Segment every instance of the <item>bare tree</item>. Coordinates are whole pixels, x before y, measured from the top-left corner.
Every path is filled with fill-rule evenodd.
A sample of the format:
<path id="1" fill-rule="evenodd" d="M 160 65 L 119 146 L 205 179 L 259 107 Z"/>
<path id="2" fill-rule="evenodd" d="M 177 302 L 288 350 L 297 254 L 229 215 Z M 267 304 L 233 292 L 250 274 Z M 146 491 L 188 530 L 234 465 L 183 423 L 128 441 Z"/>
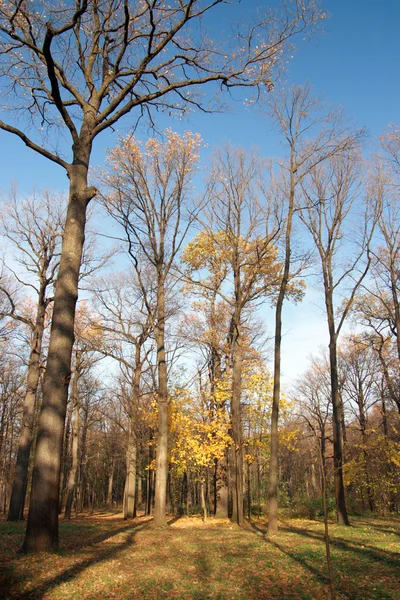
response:
<path id="1" fill-rule="evenodd" d="M 191 242 L 185 252 L 187 261 L 192 267 L 192 271 L 200 271 L 198 278 L 193 278 L 194 283 L 218 294 L 229 307 L 230 317 L 228 339 L 230 375 L 232 380 L 231 397 L 232 436 L 234 444 L 234 472 L 233 517 L 239 525 L 243 525 L 243 456 L 241 406 L 242 373 L 245 341 L 244 328 L 250 307 L 265 298 L 275 296 L 277 289 L 277 283 L 280 279 L 281 264 L 277 260 L 277 251 L 275 246 L 280 230 L 273 206 L 266 204 L 261 183 L 265 163 L 254 154 L 248 156 L 242 149 L 226 148 L 215 152 L 209 180 L 207 195 L 209 202 L 207 209 L 208 217 L 204 231 Z M 207 267 L 211 272 L 211 277 L 201 277 L 201 270 Z M 193 257 L 189 263 L 189 254 Z M 225 286 L 220 285 L 224 280 Z"/>
<path id="2" fill-rule="evenodd" d="M 355 296 L 367 273 L 370 263 L 369 247 L 375 223 L 375 212 L 366 202 L 357 209 L 357 202 L 360 198 L 360 158 L 354 150 L 347 150 L 315 167 L 303 183 L 302 188 L 305 207 L 299 215 L 312 236 L 320 261 L 329 336 L 329 351 L 333 416 L 334 471 L 337 514 L 339 524 L 349 525 L 346 507 L 343 477 L 343 445 L 341 421 L 343 409 L 339 386 L 337 355 L 337 346 L 338 338 L 346 318 L 351 310 Z M 357 227 L 352 217 L 358 220 Z M 347 295 L 343 299 L 343 291 Z"/>
<path id="3" fill-rule="evenodd" d="M 64 518 L 70 520 L 73 502 L 77 500 L 77 487 L 79 467 L 81 428 L 81 419 L 80 415 L 82 408 L 82 382 L 85 378 L 89 380 L 92 374 L 94 365 L 103 357 L 98 350 L 101 343 L 101 332 L 100 328 L 92 325 L 92 314 L 86 302 L 82 302 L 78 309 L 75 322 L 75 337 L 73 357 L 73 376 L 69 400 L 72 420 L 71 466 L 66 483 L 66 498 Z M 59 508 L 61 513 L 62 506 Z"/>
<path id="4" fill-rule="evenodd" d="M 150 337 L 153 333 L 151 323 L 153 315 L 146 311 L 145 302 L 134 271 L 127 273 L 98 279 L 95 286 L 92 290 L 97 310 L 98 327 L 103 335 L 100 351 L 105 355 L 113 358 L 118 361 L 125 381 L 123 399 L 123 403 L 128 419 L 128 425 L 126 429 L 127 442 L 126 459 L 126 478 L 124 492 L 124 519 L 130 519 L 135 516 L 135 490 L 137 465 L 138 427 L 140 420 L 141 399 L 143 394 L 142 378 L 145 364 L 154 348 L 154 344 L 149 342 Z M 152 291 L 146 290 L 147 301 Z"/>
<path id="5" fill-rule="evenodd" d="M 398 358 L 400 362 L 400 300 L 399 296 L 400 274 L 399 268 L 400 248 L 400 210 L 399 206 L 400 186 L 400 168 L 399 164 L 400 146 L 400 136 L 398 129 L 394 130 L 382 137 L 382 145 L 386 153 L 382 156 L 376 156 L 370 172 L 368 187 L 368 192 L 378 205 L 379 215 L 377 223 L 377 247 L 373 254 L 371 266 L 371 272 L 373 284 L 368 286 L 368 292 L 375 301 L 376 319 L 385 322 L 396 342 Z"/>
<path id="6" fill-rule="evenodd" d="M 9 493 L 12 483 L 12 476 L 17 448 L 19 426 L 23 404 L 23 388 L 26 374 L 24 366 L 25 358 L 18 356 L 19 352 L 16 345 L 9 339 L 2 339 L 0 343 L 0 510 L 6 515 L 9 502 Z"/>
<path id="7" fill-rule="evenodd" d="M 79 392 L 78 387 L 80 378 L 82 374 L 81 367 L 81 360 L 80 351 L 76 352 L 70 396 L 70 409 L 72 413 L 72 422 L 71 467 L 68 476 L 66 490 L 67 496 L 65 506 L 64 518 L 70 520 L 73 502 L 77 485 L 77 481 L 79 464 L 79 447 L 80 425 L 80 415 Z M 60 512 L 62 508 L 60 505 Z"/>
<path id="8" fill-rule="evenodd" d="M 183 113 L 188 106 L 211 111 L 197 94 L 197 86 L 216 81 L 224 87 L 270 85 L 274 66 L 278 65 L 293 36 L 310 28 L 321 17 L 312 0 L 305 2 L 299 0 L 275 14 L 270 12 L 260 21 L 251 23 L 246 33 L 241 27 L 233 49 L 214 45 L 198 27 L 203 16 L 220 4 L 223 0 L 148 1 L 143 4 L 123 0 L 75 0 L 61 5 L 49 0 L 39 9 L 25 0 L 9 0 L 0 7 L 1 64 L 0 71 L 4 97 L 12 97 L 13 101 L 2 109 L 12 108 L 26 121 L 21 127 L 12 118 L 8 123 L 0 119 L 0 128 L 18 137 L 30 148 L 63 168 L 69 179 L 70 190 L 59 271 L 56 288 L 48 358 L 38 430 L 38 439 L 33 476 L 33 483 L 24 550 L 34 552 L 58 547 L 58 497 L 60 460 L 70 375 L 75 310 L 88 204 L 97 192 L 88 182 L 88 172 L 93 143 L 97 136 L 135 109 L 137 114 L 150 113 L 152 108 Z M 71 145 L 71 155 L 65 158 L 59 150 L 59 125 Z"/>
<path id="9" fill-rule="evenodd" d="M 283 237 L 284 241 L 283 256 L 284 265 L 275 312 L 274 379 L 273 403 L 271 417 L 271 448 L 270 452 L 268 534 L 275 534 L 278 529 L 278 426 L 279 414 L 282 330 L 282 315 L 283 305 L 292 280 L 298 276 L 307 265 L 308 258 L 307 253 L 296 251 L 293 241 L 294 220 L 296 216 L 296 201 L 301 191 L 301 185 L 307 175 L 324 161 L 354 147 L 360 134 L 352 131 L 340 110 L 334 110 L 327 107 L 321 99 L 313 94 L 311 87 L 307 84 L 303 86 L 296 86 L 269 101 L 269 112 L 284 140 L 288 155 L 285 161 L 281 163 L 281 174 L 275 182 L 273 193 L 280 199 L 281 204 Z"/>
<path id="10" fill-rule="evenodd" d="M 398 127 L 392 126 L 386 134 L 381 137 L 381 148 L 384 152 L 373 156 L 368 174 L 367 189 L 370 197 L 377 204 L 377 226 L 374 238 L 376 246 L 371 252 L 371 268 L 368 282 L 363 286 L 365 291 L 357 299 L 352 310 L 356 321 L 369 329 L 369 333 L 365 335 L 365 342 L 377 353 L 388 393 L 400 412 L 400 399 L 395 380 L 397 376 L 400 358 L 400 300 L 398 291 L 400 282 L 399 262 L 400 252 L 400 218 L 399 201 L 400 179 L 400 136 Z"/>
<path id="11" fill-rule="evenodd" d="M 370 512 L 375 511 L 375 505 L 370 473 L 368 451 L 367 436 L 368 414 L 373 405 L 378 401 L 377 386 L 379 379 L 379 367 L 376 354 L 368 339 L 363 336 L 349 336 L 339 349 L 338 361 L 341 383 L 341 392 L 343 400 L 355 416 L 361 436 L 361 457 L 365 478 L 365 485 Z"/>
<path id="12" fill-rule="evenodd" d="M 9 274 L 10 285 L 0 285 L 0 291 L 6 303 L 0 315 L 24 324 L 29 328 L 31 340 L 23 414 L 15 472 L 7 520 L 16 521 L 23 518 L 25 499 L 28 480 L 28 469 L 33 439 L 33 430 L 36 399 L 42 365 L 42 344 L 47 310 L 53 299 L 54 286 L 59 264 L 61 245 L 63 215 L 61 198 L 47 192 L 19 201 L 14 190 L 8 202 L 4 203 L 0 214 L 2 239 L 9 243 L 8 256 L 13 256 L 13 261 L 8 259 L 5 266 Z M 31 316 L 24 311 L 18 299 L 18 291 L 15 286 L 31 291 L 37 296 L 35 314 Z"/>
<path id="13" fill-rule="evenodd" d="M 184 324 L 181 334 L 186 342 L 191 345 L 196 353 L 200 354 L 198 370 L 201 375 L 204 370 L 208 373 L 209 385 L 210 411 L 212 415 L 226 411 L 227 405 L 227 395 L 220 392 L 227 382 L 229 355 L 229 343 L 228 336 L 230 316 L 230 308 L 219 295 L 226 278 L 228 266 L 224 262 L 223 256 L 217 252 L 213 252 L 207 235 L 202 234 L 201 238 L 204 243 L 203 249 L 196 244 L 193 253 L 191 243 L 186 247 L 181 256 L 181 263 L 186 266 L 185 276 L 187 283 L 187 289 L 195 299 L 192 304 L 192 310 L 185 315 Z M 228 518 L 229 492 L 228 488 L 227 449 L 224 457 L 215 460 L 213 479 L 213 501 L 214 515 L 220 518 Z M 202 287 L 195 284 L 190 285 L 192 270 L 196 263 L 202 262 L 204 258 L 203 267 L 207 266 L 208 272 L 208 287 Z"/>
<path id="14" fill-rule="evenodd" d="M 188 133 L 182 137 L 167 129 L 165 144 L 153 138 L 149 139 L 144 149 L 132 138 L 125 139 L 110 155 L 111 173 L 103 178 L 110 192 L 104 196 L 106 206 L 110 213 L 123 227 L 136 274 L 147 312 L 151 320 L 151 326 L 155 333 L 157 348 L 157 377 L 158 432 L 156 462 L 156 482 L 154 524 L 158 526 L 165 524 L 166 507 L 168 422 L 168 380 L 165 331 L 166 321 L 166 291 L 176 259 L 196 212 L 191 200 L 191 184 L 199 156 L 200 136 Z M 148 283 L 151 279 L 154 283 L 152 293 Z"/>
<path id="15" fill-rule="evenodd" d="M 393 333 L 395 332 L 392 307 L 392 303 L 387 293 L 382 289 L 360 294 L 356 299 L 352 311 L 355 322 L 362 325 L 368 329 L 364 335 L 364 340 L 366 345 L 371 347 L 377 354 L 381 367 L 383 378 L 390 398 L 397 407 L 400 413 L 400 397 L 398 387 L 396 384 L 399 361 L 398 355 L 397 340 L 393 341 Z"/>

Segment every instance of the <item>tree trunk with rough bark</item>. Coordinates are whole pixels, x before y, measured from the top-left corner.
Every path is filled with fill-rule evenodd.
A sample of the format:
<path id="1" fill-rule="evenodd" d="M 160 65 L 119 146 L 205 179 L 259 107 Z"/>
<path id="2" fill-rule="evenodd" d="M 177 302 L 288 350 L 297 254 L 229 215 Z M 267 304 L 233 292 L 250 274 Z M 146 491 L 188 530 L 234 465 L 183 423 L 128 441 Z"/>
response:
<path id="1" fill-rule="evenodd" d="M 321 475 L 321 481 L 324 517 L 324 529 L 325 551 L 329 579 L 331 600 L 335 600 L 336 597 L 335 582 L 331 558 L 330 547 L 329 527 L 328 522 L 327 494 L 326 467 L 326 455 L 325 448 L 326 442 L 325 431 L 325 427 L 323 427 L 319 444 L 320 453 Z"/>
<path id="2" fill-rule="evenodd" d="M 137 508 L 142 508 L 143 500 L 143 481 L 141 469 L 140 468 L 137 480 Z M 140 465 L 140 461 L 138 461 L 139 463 Z"/>
<path id="3" fill-rule="evenodd" d="M 334 467 L 335 494 L 338 524 L 347 526 L 350 525 L 347 513 L 343 475 L 343 442 L 341 430 L 341 399 L 339 391 L 339 385 L 337 359 L 337 337 L 332 330 L 333 320 L 333 304 L 327 304 L 328 312 L 328 323 L 330 320 L 330 333 L 329 354 L 331 383 L 332 405 L 333 439 Z"/>
<path id="4" fill-rule="evenodd" d="M 281 388 L 281 356 L 282 334 L 282 311 L 290 276 L 292 224 L 293 220 L 295 197 L 295 178 L 296 164 L 294 143 L 292 141 L 290 151 L 290 182 L 287 219 L 285 235 L 285 251 L 284 268 L 280 284 L 278 297 L 275 312 L 274 366 L 274 380 L 271 419 L 270 457 L 269 474 L 268 503 L 268 534 L 276 534 L 278 530 L 278 471 L 279 449 L 279 437 L 278 433 L 280 398 Z"/>
<path id="5" fill-rule="evenodd" d="M 112 457 L 109 473 L 107 491 L 106 505 L 108 510 L 111 510 L 113 505 L 113 487 L 114 477 L 115 461 Z"/>
<path id="6" fill-rule="evenodd" d="M 233 464 L 234 468 L 233 489 L 233 518 L 241 528 L 243 525 L 244 516 L 243 507 L 243 456 L 242 437 L 241 414 L 242 363 L 243 365 L 242 347 L 242 343 L 239 318 L 236 318 L 234 325 L 235 330 L 232 347 L 233 360 L 232 369 L 232 385 L 231 408 L 232 427 L 233 449 Z"/>
<path id="7" fill-rule="evenodd" d="M 72 426 L 72 463 L 70 472 L 68 477 L 67 490 L 67 495 L 64 518 L 70 520 L 71 518 L 72 505 L 76 491 L 77 478 L 79 462 L 79 441 L 80 421 L 78 395 L 78 381 L 79 377 L 78 372 L 75 372 L 73 386 L 73 390 L 71 396 L 71 400 L 74 404 L 74 418 Z"/>
<path id="8" fill-rule="evenodd" d="M 168 439 L 168 401 L 167 378 L 167 371 L 165 345 L 165 283 L 163 278 L 159 278 L 157 294 L 157 323 L 156 330 L 157 352 L 158 384 L 158 397 L 157 401 L 158 411 L 158 428 L 156 458 L 156 478 L 155 493 L 154 526 L 162 526 L 166 524 L 166 499 L 167 477 L 168 464 L 167 463 Z"/>
<path id="9" fill-rule="evenodd" d="M 79 147 L 74 146 L 74 164 L 69 168 L 70 192 L 59 271 L 56 284 L 51 332 L 46 371 L 44 379 L 42 405 L 39 417 L 36 451 L 32 479 L 32 488 L 26 533 L 22 550 L 26 552 L 52 551 L 57 549 L 59 544 L 58 531 L 58 513 L 61 457 L 69 384 L 71 373 L 71 359 L 74 340 L 74 324 L 76 305 L 78 294 L 78 283 L 83 249 L 87 207 L 90 200 L 95 194 L 95 189 L 87 187 L 87 180 L 91 142 L 90 138 Z"/>
<path id="10" fill-rule="evenodd" d="M 227 461 L 225 456 L 222 460 L 216 460 L 215 469 L 215 516 L 218 518 L 228 518 L 228 484 Z"/>
<path id="11" fill-rule="evenodd" d="M 46 308 L 46 282 L 41 282 L 39 293 L 37 311 L 29 361 L 28 365 L 27 382 L 27 388 L 24 401 L 22 424 L 21 429 L 16 462 L 15 474 L 11 494 L 8 516 L 8 521 L 17 521 L 24 518 L 24 509 L 26 493 L 28 482 L 29 463 L 33 439 L 33 432 L 35 412 L 36 396 L 40 378 L 41 358 L 42 343 L 43 337 Z"/>
<path id="12" fill-rule="evenodd" d="M 124 519 L 133 519 L 135 511 L 136 476 L 136 457 L 137 459 L 136 441 L 132 424 L 130 424 L 128 438 L 128 446 L 126 456 L 126 470 L 127 468 L 124 492 Z"/>
<path id="13" fill-rule="evenodd" d="M 69 449 L 69 444 L 71 425 L 73 413 L 73 406 L 70 401 L 67 412 L 65 429 L 64 430 L 64 436 L 62 453 L 61 458 L 60 488 L 59 503 L 59 514 L 61 514 L 63 509 L 64 504 L 64 500 L 66 500 L 67 489 L 68 473 L 68 467 L 67 460 Z"/>
<path id="14" fill-rule="evenodd" d="M 152 510 L 154 489 L 154 474 L 153 470 L 151 470 L 150 466 L 153 460 L 153 449 L 152 444 L 149 444 L 148 451 L 148 464 L 146 482 L 146 505 L 145 514 L 148 516 L 152 514 Z M 152 432 L 150 429 L 149 442 L 152 442 L 153 438 Z"/>
<path id="15" fill-rule="evenodd" d="M 205 481 L 204 477 L 201 478 L 200 487 L 200 494 L 201 506 L 203 517 L 203 522 L 207 522 L 207 508 L 206 504 L 205 487 Z"/>
<path id="16" fill-rule="evenodd" d="M 250 464 L 247 460 L 247 511 L 248 519 L 251 520 L 251 515 L 252 517 L 251 510 L 252 506 L 251 497 L 251 473 Z"/>
<path id="17" fill-rule="evenodd" d="M 373 491 L 370 480 L 370 476 L 368 466 L 367 437 L 367 420 L 365 408 L 365 399 L 362 381 L 359 381 L 358 386 L 358 392 L 357 401 L 359 412 L 359 418 L 361 434 L 362 443 L 363 465 L 369 509 L 372 513 L 374 510 L 374 498 Z"/>
<path id="18" fill-rule="evenodd" d="M 279 415 L 280 393 L 281 357 L 282 321 L 282 312 L 285 289 L 283 278 L 277 302 L 275 320 L 275 335 L 274 358 L 274 378 L 273 397 L 271 415 L 270 454 L 268 499 L 269 503 L 268 514 L 268 534 L 275 534 L 278 530 L 278 466 L 279 446 L 278 429 Z"/>

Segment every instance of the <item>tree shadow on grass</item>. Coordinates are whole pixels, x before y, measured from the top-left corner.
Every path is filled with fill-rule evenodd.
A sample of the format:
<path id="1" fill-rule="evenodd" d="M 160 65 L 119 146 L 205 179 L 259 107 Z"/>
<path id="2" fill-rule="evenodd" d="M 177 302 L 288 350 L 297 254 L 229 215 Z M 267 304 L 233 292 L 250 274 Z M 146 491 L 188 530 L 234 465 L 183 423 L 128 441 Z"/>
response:
<path id="1" fill-rule="evenodd" d="M 220 549 L 224 559 L 224 573 L 235 576 L 234 590 L 238 593 L 240 598 L 267 600 L 284 600 L 306 598 L 310 599 L 308 583 L 304 583 L 305 579 L 301 579 L 292 574 L 290 570 L 284 571 L 278 566 L 275 558 L 267 561 L 263 568 L 263 559 L 254 557 L 250 563 L 246 562 L 241 566 L 241 556 L 249 556 L 250 548 L 248 543 L 241 546 L 239 538 L 233 549 L 227 548 L 222 544 Z M 302 561 L 275 542 L 263 537 L 263 541 L 270 544 L 275 548 L 297 562 L 315 575 L 316 584 L 326 586 L 328 581 L 320 572 L 313 568 L 309 564 Z M 207 584 L 214 570 L 207 563 L 209 557 L 208 553 L 204 559 L 203 569 L 206 577 L 199 577 L 203 584 L 199 598 L 230 598 L 230 595 L 215 595 L 215 590 L 211 589 Z M 265 533 L 254 524 L 250 523 L 254 531 L 249 531 L 253 536 L 256 532 Z M 319 585 L 314 598 L 322 597 L 319 593 L 320 589 Z M 258 567 L 257 560 L 262 560 Z M 208 589 L 212 594 L 207 595 Z"/>
<path id="2" fill-rule="evenodd" d="M 353 552 L 365 557 L 374 562 L 382 562 L 393 567 L 400 568 L 398 553 L 378 548 L 364 542 L 352 541 L 336 535 L 330 537 L 330 543 L 331 547 L 335 547 L 348 552 Z M 280 531 L 290 533 L 298 534 L 313 540 L 317 540 L 323 543 L 325 542 L 324 533 L 303 528 L 293 527 L 289 525 L 280 525 Z M 251 527 L 258 532 L 266 535 L 268 529 L 260 528 L 255 523 L 250 522 Z M 270 538 L 265 538 L 269 540 Z"/>
<path id="3" fill-rule="evenodd" d="M 353 541 L 348 540 L 335 534 L 334 536 L 330 537 L 330 541 L 331 547 L 338 548 L 347 552 L 351 552 L 361 557 L 365 557 L 374 562 L 382 562 L 393 567 L 400 568 L 399 558 L 399 554 L 388 550 L 384 550 L 363 542 Z M 291 527 L 287 525 L 283 525 L 280 531 L 298 534 L 308 538 L 320 541 L 324 544 L 324 534 L 311 530 L 300 528 Z"/>
<path id="4" fill-rule="evenodd" d="M 61 554 L 67 554 L 73 551 L 80 550 L 86 547 L 98 544 L 112 537 L 137 526 L 130 523 L 116 529 L 110 526 L 107 530 L 92 537 L 84 535 L 88 532 L 82 526 L 82 535 L 78 540 L 75 535 L 72 540 L 64 540 L 62 547 L 59 552 Z"/>
<path id="5" fill-rule="evenodd" d="M 172 525 L 182 518 L 182 515 L 177 515 L 179 514 L 175 515 L 170 519 L 167 521 L 167 525 L 171 526 Z"/>
<path id="6" fill-rule="evenodd" d="M 30 598 L 42 598 L 44 594 L 56 588 L 62 584 L 67 583 L 89 568 L 116 557 L 135 543 L 135 536 L 137 532 L 144 529 L 149 526 L 149 521 L 144 523 L 130 524 L 115 530 L 104 533 L 81 544 L 73 548 L 60 552 L 64 557 L 76 553 L 76 549 L 93 547 L 88 557 L 73 565 L 57 575 L 49 578 L 37 587 L 22 593 L 17 593 L 12 590 L 17 578 L 9 566 L 5 579 L 7 583 L 2 592 L 5 598 L 17 598 L 22 600 L 26 600 Z M 97 544 L 110 540 L 114 537 L 130 530 L 130 532 L 124 541 L 116 546 L 115 543 L 111 546 L 103 549 L 96 548 Z M 24 560 L 23 556 L 18 560 Z"/>
<path id="7" fill-rule="evenodd" d="M 328 585 L 330 580 L 320 571 L 313 566 L 304 558 L 288 550 L 282 545 L 275 540 L 270 537 L 266 537 L 267 530 L 259 527 L 254 523 L 250 521 L 251 528 L 255 531 L 263 534 L 265 543 L 268 543 L 295 561 L 299 564 L 304 568 L 313 574 L 319 582 Z"/>
<path id="8" fill-rule="evenodd" d="M 355 525 L 362 527 L 371 528 L 377 531 L 379 531 L 385 534 L 390 534 L 400 536 L 400 523 L 396 523 L 396 527 L 390 527 L 389 525 L 372 523 L 368 521 L 357 521 Z"/>
<path id="9" fill-rule="evenodd" d="M 333 537 L 329 538 L 331 547 L 346 553 L 346 558 L 335 559 L 335 569 L 342 575 L 349 584 L 349 577 L 357 585 L 352 592 L 338 583 L 338 579 L 336 578 L 336 589 L 345 597 L 363 597 L 356 594 L 363 593 L 360 588 L 357 593 L 358 586 L 355 566 L 359 564 L 358 571 L 362 573 L 371 565 L 382 565 L 386 570 L 389 577 L 397 579 L 400 572 L 400 563 L 398 553 L 382 549 L 372 545 L 338 536 L 336 531 Z M 263 534 L 265 540 L 301 565 L 316 576 L 321 583 L 328 584 L 328 577 L 314 567 L 307 558 L 307 552 L 301 549 L 289 550 L 275 539 L 266 537 L 267 530 L 251 523 L 252 529 L 256 532 Z M 317 541 L 324 545 L 324 533 L 304 528 L 299 528 L 288 525 L 281 525 L 280 529 L 281 533 L 292 533 L 313 541 Z M 352 573 L 349 575 L 349 567 Z M 383 596 L 388 598 L 393 596 Z"/>

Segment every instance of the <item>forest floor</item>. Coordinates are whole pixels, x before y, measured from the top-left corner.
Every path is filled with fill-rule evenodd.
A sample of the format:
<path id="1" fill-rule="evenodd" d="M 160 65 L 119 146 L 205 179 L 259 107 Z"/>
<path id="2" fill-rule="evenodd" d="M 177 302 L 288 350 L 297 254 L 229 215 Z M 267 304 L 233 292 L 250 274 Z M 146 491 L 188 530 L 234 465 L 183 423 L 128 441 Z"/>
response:
<path id="1" fill-rule="evenodd" d="M 265 521 L 254 520 L 241 529 L 229 522 L 210 518 L 205 524 L 197 517 L 171 519 L 168 526 L 160 530 L 152 528 L 150 518 L 140 517 L 130 522 L 124 521 L 121 514 L 97 513 L 60 523 L 61 550 L 57 553 L 26 556 L 17 553 L 23 541 L 24 525 L 0 521 L 0 598 L 89 600 L 100 599 L 136 599 L 141 600 L 176 599 L 182 600 L 327 599 L 329 595 L 322 522 L 287 518 L 281 521 L 278 535 L 267 539 Z M 338 599 L 356 599 L 363 600 L 400 599 L 400 518 L 353 517 L 351 528 L 330 524 L 331 548 Z"/>

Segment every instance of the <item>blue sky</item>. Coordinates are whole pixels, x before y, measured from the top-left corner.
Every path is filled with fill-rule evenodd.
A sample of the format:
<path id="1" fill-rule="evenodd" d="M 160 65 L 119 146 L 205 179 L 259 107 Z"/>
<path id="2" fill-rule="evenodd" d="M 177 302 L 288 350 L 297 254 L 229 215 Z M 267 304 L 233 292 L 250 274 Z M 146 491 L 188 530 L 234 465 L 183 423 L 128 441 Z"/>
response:
<path id="1" fill-rule="evenodd" d="M 344 107 L 348 115 L 354 118 L 359 126 L 365 126 L 369 130 L 371 142 L 392 123 L 400 123 L 400 0 L 321 0 L 322 8 L 331 15 L 325 23 L 326 32 L 309 42 L 298 41 L 298 48 L 281 85 L 301 84 L 308 80 L 318 94 L 324 94 L 330 103 Z M 265 155 L 279 155 L 281 151 L 275 133 L 271 131 L 267 121 L 238 102 L 233 105 L 231 113 L 215 115 L 197 115 L 185 124 L 170 122 L 160 123 L 161 128 L 170 126 L 179 130 L 188 129 L 200 132 L 205 142 L 211 147 L 227 141 L 248 148 L 254 144 Z M 29 193 L 34 187 L 63 191 L 67 189 L 68 181 L 62 169 L 27 149 L 19 139 L 0 131 L 1 155 L 0 192 L 5 193 L 12 183 L 17 183 L 21 194 Z M 301 308 L 286 310 L 286 332 L 284 370 L 288 376 L 299 372 L 306 367 L 306 358 L 312 347 L 326 340 L 323 312 L 317 305 L 323 305 L 316 291 L 310 290 Z M 112 147 L 117 137 L 108 134 L 96 140 L 92 164 L 101 163 L 104 159 L 106 145 Z M 238 10 L 263 3 L 256 0 L 242 0 Z M 265 0 L 264 5 L 271 4 Z"/>
<path id="2" fill-rule="evenodd" d="M 331 103 L 344 106 L 349 115 L 355 118 L 359 125 L 367 127 L 373 138 L 386 129 L 388 122 L 399 122 L 400 78 L 400 2 L 396 0 L 382 0 L 378 3 L 373 0 L 322 0 L 322 8 L 332 16 L 324 24 L 327 32 L 319 35 L 310 42 L 299 41 L 297 51 L 286 75 L 287 83 L 303 84 L 308 79 L 317 93 L 325 95 Z M 220 115 L 198 115 L 184 125 L 174 122 L 165 122 L 165 126 L 198 130 L 209 145 L 220 144 L 225 141 L 246 147 L 253 145 L 260 147 L 263 153 L 276 155 L 280 152 L 275 136 L 269 129 L 268 124 L 238 102 L 232 105 L 231 113 Z M 67 179 L 61 168 L 47 161 L 26 148 L 21 141 L 6 133 L 0 132 L 2 155 L 0 175 L 0 191 L 6 191 L 12 181 L 17 182 L 22 193 L 27 192 L 35 186 L 39 188 L 48 187 L 62 190 L 67 188 Z M 100 162 L 104 159 L 104 148 L 114 144 L 116 137 L 106 134 L 96 140 L 93 163 Z M 238 10 L 263 4 L 255 0 L 242 0 Z M 264 5 L 273 4 L 264 0 Z"/>

